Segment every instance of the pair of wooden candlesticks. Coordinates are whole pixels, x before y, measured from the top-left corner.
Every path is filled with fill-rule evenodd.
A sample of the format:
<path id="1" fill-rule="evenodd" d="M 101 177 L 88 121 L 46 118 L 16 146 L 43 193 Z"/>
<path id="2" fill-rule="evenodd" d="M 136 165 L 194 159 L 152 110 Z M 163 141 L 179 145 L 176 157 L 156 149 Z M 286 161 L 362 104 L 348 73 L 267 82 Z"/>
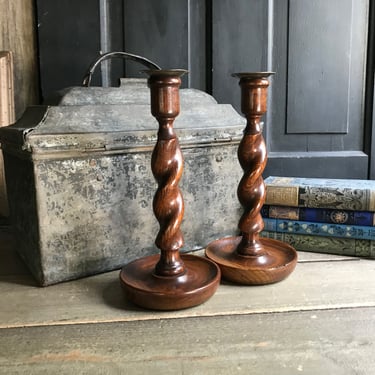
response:
<path id="1" fill-rule="evenodd" d="M 183 237 L 180 228 L 184 212 L 184 203 L 178 184 L 183 172 L 183 159 L 177 136 L 173 128 L 174 121 L 179 112 L 179 88 L 184 70 L 153 70 L 145 72 L 149 75 L 148 83 L 151 93 L 151 113 L 158 120 L 159 126 L 157 142 L 152 154 L 151 167 L 158 186 L 153 203 L 154 213 L 160 225 L 160 229 L 155 242 L 160 251 L 160 255 L 153 255 L 138 259 L 124 266 L 120 273 L 120 281 L 127 298 L 135 304 L 146 308 L 160 310 L 173 310 L 191 307 L 204 302 L 214 294 L 219 284 L 221 275 L 227 280 L 245 285 L 259 285 L 277 282 L 285 278 L 294 270 L 297 260 L 296 251 L 290 246 L 280 241 L 259 238 L 259 234 L 263 228 L 263 222 L 260 212 L 265 199 L 265 188 L 262 175 L 267 159 L 267 151 L 261 131 L 260 119 L 267 109 L 267 93 L 269 72 L 247 73 L 239 73 L 232 75 L 240 79 L 241 93 L 241 110 L 246 117 L 247 123 L 238 151 L 238 158 L 244 173 L 238 187 L 238 198 L 245 211 L 239 221 L 240 236 L 223 238 L 210 243 L 205 250 L 206 258 L 192 255 L 181 255 L 179 251 L 183 244 Z"/>

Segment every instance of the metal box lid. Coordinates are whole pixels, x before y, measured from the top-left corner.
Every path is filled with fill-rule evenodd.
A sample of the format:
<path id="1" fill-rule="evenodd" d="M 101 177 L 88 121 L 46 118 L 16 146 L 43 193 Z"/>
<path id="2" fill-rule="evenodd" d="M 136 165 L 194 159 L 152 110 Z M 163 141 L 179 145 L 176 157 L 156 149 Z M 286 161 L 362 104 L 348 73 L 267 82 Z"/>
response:
<path id="1" fill-rule="evenodd" d="M 119 88 L 85 87 L 75 87 L 65 90 L 58 105 L 54 106 L 33 106 L 28 108 L 20 120 L 13 125 L 0 129 L 0 141 L 4 149 L 15 152 L 29 153 L 32 158 L 38 158 L 39 154 L 60 157 L 88 152 L 100 152 L 109 153 L 153 147 L 156 141 L 158 125 L 150 110 L 150 95 L 146 79 L 122 79 Z M 217 103 L 213 97 L 199 90 L 193 89 L 180 89 L 181 111 L 175 122 L 175 127 L 182 147 L 192 147 L 221 142 L 240 142 L 246 120 L 237 113 L 231 105 Z"/>

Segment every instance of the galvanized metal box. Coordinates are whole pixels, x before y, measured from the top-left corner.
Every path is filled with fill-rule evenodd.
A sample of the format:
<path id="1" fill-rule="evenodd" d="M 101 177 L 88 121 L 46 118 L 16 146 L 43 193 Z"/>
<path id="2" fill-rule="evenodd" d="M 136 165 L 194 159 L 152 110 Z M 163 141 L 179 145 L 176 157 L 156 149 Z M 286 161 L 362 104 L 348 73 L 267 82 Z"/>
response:
<path id="1" fill-rule="evenodd" d="M 70 88 L 57 106 L 31 106 L 16 124 L 0 129 L 0 141 L 3 149 L 11 218 L 18 242 L 18 250 L 40 285 L 46 285 L 118 268 L 133 259 L 160 251 L 153 245 L 159 227 L 152 210 L 152 200 L 157 186 L 151 171 L 151 153 L 156 141 L 157 123 L 150 113 L 149 96 L 146 79 L 123 79 L 120 88 Z M 242 174 L 237 158 L 237 148 L 246 121 L 229 105 L 219 104 L 205 92 L 184 88 L 180 91 L 181 112 L 174 123 L 185 158 L 184 173 L 180 183 L 185 202 L 185 213 L 182 225 L 185 241 L 184 250 L 192 250 L 204 247 L 210 240 L 235 233 L 241 209 L 236 196 L 237 185 Z"/>

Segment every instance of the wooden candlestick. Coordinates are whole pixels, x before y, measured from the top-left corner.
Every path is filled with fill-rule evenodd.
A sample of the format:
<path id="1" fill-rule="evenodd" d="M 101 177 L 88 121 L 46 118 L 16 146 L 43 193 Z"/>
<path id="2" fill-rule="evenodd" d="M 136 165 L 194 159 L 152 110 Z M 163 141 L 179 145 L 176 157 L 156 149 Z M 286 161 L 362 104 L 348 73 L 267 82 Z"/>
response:
<path id="1" fill-rule="evenodd" d="M 273 283 L 281 280 L 288 276 L 294 269 L 297 261 L 297 253 L 290 245 L 276 240 L 259 238 L 259 234 L 264 227 L 263 221 L 260 212 L 265 200 L 265 187 L 262 176 L 267 160 L 267 152 L 261 129 L 261 118 L 267 109 L 267 89 L 269 85 L 268 77 L 273 73 L 267 72 L 257 73 L 237 73 L 232 75 L 240 78 L 241 94 L 241 110 L 246 117 L 247 123 L 243 136 L 238 149 L 238 158 L 244 174 L 239 184 L 237 193 L 240 202 L 244 208 L 244 212 L 238 224 L 242 236 L 224 238 L 211 242 L 206 249 L 206 256 L 220 266 L 224 279 L 238 283 L 252 285 Z"/>
<path id="2" fill-rule="evenodd" d="M 179 112 L 179 87 L 181 83 L 181 76 L 187 71 L 183 70 L 151 70 L 146 72 L 149 76 L 148 83 L 151 93 L 151 113 L 159 122 L 158 140 L 152 154 L 151 166 L 154 176 L 158 183 L 158 188 L 154 197 L 153 205 L 154 213 L 161 227 L 154 243 L 160 250 L 160 255 L 149 256 L 133 261 L 122 268 L 120 275 L 120 281 L 127 298 L 139 306 L 159 310 L 175 310 L 194 306 L 204 302 L 214 294 L 220 282 L 220 270 L 216 264 L 208 259 L 191 255 L 180 255 L 180 249 L 183 245 L 183 237 L 180 228 L 184 212 L 184 202 L 178 184 L 183 172 L 183 159 L 177 136 L 173 128 L 174 121 Z"/>

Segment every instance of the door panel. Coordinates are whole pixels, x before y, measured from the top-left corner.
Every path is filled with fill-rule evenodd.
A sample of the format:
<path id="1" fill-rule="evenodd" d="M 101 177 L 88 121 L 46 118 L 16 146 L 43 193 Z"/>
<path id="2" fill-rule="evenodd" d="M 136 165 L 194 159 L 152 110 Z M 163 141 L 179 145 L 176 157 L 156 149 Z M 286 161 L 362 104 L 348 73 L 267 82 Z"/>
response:
<path id="1" fill-rule="evenodd" d="M 268 70 L 276 71 L 269 90 L 269 103 L 264 132 L 270 157 L 264 175 L 275 174 L 317 177 L 367 178 L 368 156 L 364 151 L 363 93 L 365 76 L 367 19 L 368 15 L 368 0 L 338 0 L 280 0 L 274 1 L 246 0 L 233 2 L 229 0 L 213 1 L 213 94 L 219 101 L 232 103 L 239 110 L 239 89 L 229 74 L 235 71 Z"/>
<path id="2" fill-rule="evenodd" d="M 291 0 L 289 4 L 288 20 L 289 18 L 287 56 L 288 61 L 287 84 L 287 134 L 300 133 L 348 133 L 349 111 L 348 101 L 350 97 L 350 72 L 351 60 L 357 58 L 364 58 L 358 56 L 357 43 L 353 46 L 352 40 L 353 30 L 356 26 L 352 16 L 353 1 L 349 0 L 330 1 L 322 0 L 311 1 Z M 318 107 L 320 113 L 324 113 L 324 121 L 316 121 L 316 111 Z M 341 12 L 336 12 L 339 6 Z M 365 45 L 362 40 L 361 47 Z"/>
<path id="3" fill-rule="evenodd" d="M 274 28 L 272 64 L 276 72 L 272 85 L 271 113 L 268 117 L 267 130 L 267 143 L 270 157 L 265 174 L 280 174 L 279 169 L 283 170 L 284 174 L 315 177 L 367 178 L 368 156 L 364 151 L 364 122 L 363 113 L 367 31 L 368 1 L 340 0 L 335 1 L 281 0 L 274 3 L 273 20 Z M 324 41 L 317 44 L 317 34 Z M 331 45 L 336 45 L 334 53 L 330 49 Z M 341 64 L 336 58 L 341 53 Z M 296 156 L 299 161 L 293 161 Z"/>

